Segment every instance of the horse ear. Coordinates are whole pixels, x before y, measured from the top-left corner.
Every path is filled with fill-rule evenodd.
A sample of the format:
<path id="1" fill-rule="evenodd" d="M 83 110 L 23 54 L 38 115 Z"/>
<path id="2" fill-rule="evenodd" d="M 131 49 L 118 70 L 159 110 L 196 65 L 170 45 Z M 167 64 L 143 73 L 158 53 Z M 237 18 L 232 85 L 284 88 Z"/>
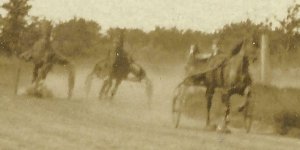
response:
<path id="1" fill-rule="evenodd" d="M 232 50 L 231 55 L 232 56 L 236 55 L 237 54 L 241 51 L 243 44 L 245 41 L 244 40 L 242 41 Z"/>

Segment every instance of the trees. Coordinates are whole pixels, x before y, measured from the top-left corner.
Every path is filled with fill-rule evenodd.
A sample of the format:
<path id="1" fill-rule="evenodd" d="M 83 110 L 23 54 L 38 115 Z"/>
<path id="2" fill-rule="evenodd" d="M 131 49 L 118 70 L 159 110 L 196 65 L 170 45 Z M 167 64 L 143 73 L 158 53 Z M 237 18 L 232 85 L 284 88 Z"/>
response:
<path id="1" fill-rule="evenodd" d="M 287 16 L 282 20 L 279 20 L 280 25 L 279 30 L 280 31 L 282 31 L 287 37 L 285 43 L 286 43 L 285 48 L 286 51 L 288 52 L 296 49 L 296 45 L 299 40 L 300 22 L 300 16 L 299 18 L 300 12 L 300 4 L 297 4 L 295 1 L 294 4 L 288 8 L 287 12 Z"/>
<path id="2" fill-rule="evenodd" d="M 91 53 L 96 50 L 97 50 L 97 44 L 99 44 L 101 36 L 100 32 L 101 28 L 100 25 L 93 21 L 88 21 L 84 19 L 76 17 L 66 22 L 62 22 L 60 23 L 54 28 L 53 33 L 53 47 L 54 49 L 63 53 L 70 56 L 86 54 Z"/>
<path id="3" fill-rule="evenodd" d="M 28 3 L 28 0 L 11 0 L 8 2 L 3 4 L 1 7 L 7 11 L 7 15 L 3 18 L 3 27 L 0 39 L 0 48 L 2 52 L 8 55 L 17 54 L 21 53 L 21 41 L 20 41 L 22 33 L 25 29 L 26 21 L 25 19 L 31 7 Z"/>
<path id="4" fill-rule="evenodd" d="M 32 48 L 35 42 L 39 40 L 41 37 L 41 31 L 40 26 L 41 22 L 45 21 L 45 19 L 42 20 L 37 17 L 29 17 L 31 18 L 27 21 L 29 22 L 24 29 L 20 38 L 21 41 L 20 42 L 22 47 L 21 49 L 22 51 L 26 51 Z"/>
<path id="5" fill-rule="evenodd" d="M 2 30 L 4 24 L 4 20 L 1 14 L 0 15 L 0 30 Z M 0 31 L 0 33 L 1 33 L 1 32 Z"/>
<path id="6" fill-rule="evenodd" d="M 223 51 L 229 50 L 233 48 L 239 41 L 243 40 L 243 38 L 247 37 L 252 36 L 257 44 L 259 44 L 260 36 L 260 35 L 262 31 L 262 25 L 253 23 L 251 20 L 247 19 L 247 20 L 236 23 L 233 23 L 225 25 L 223 28 L 216 33 L 217 35 L 220 39 L 219 45 Z"/>

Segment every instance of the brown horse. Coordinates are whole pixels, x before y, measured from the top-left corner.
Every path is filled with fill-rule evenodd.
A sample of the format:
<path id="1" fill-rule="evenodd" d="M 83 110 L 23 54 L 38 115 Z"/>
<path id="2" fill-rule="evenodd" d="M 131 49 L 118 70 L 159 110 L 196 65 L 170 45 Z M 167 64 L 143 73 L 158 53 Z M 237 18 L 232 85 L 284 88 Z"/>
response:
<path id="1" fill-rule="evenodd" d="M 59 53 L 55 51 L 52 47 L 51 35 L 53 26 L 52 28 L 51 22 L 47 21 L 45 21 L 41 23 L 41 31 L 43 34 L 42 38 L 37 41 L 33 46 L 31 50 L 26 51 L 21 54 L 20 53 L 20 58 L 26 61 L 31 62 L 32 62 L 34 66 L 33 73 L 32 83 L 35 89 L 38 89 L 38 86 L 43 84 L 49 72 L 50 72 L 54 65 L 58 65 L 62 66 L 69 72 L 68 85 L 68 98 L 71 98 L 74 86 L 75 78 L 74 64 L 68 59 Z"/>
<path id="2" fill-rule="evenodd" d="M 148 99 L 148 103 L 150 106 L 150 102 L 152 98 L 153 90 L 152 84 L 151 80 L 147 77 L 145 70 L 139 65 L 133 62 L 128 65 L 130 66 L 125 68 L 127 69 L 119 72 L 119 73 L 123 73 L 121 75 L 117 74 L 112 74 L 111 71 L 111 66 L 110 62 L 106 59 L 102 60 L 100 60 L 94 67 L 92 71 L 87 77 L 85 84 L 86 88 L 86 91 L 87 97 L 90 90 L 91 84 L 94 77 L 104 80 L 99 96 L 100 100 L 104 97 L 109 97 L 111 100 L 117 91 L 118 87 L 121 83 L 123 80 L 142 83 L 145 85 L 145 88 Z M 113 81 L 115 81 L 115 85 L 112 84 Z"/>
<path id="3" fill-rule="evenodd" d="M 207 101 L 207 113 L 206 126 L 209 127 L 210 125 L 210 111 L 212 103 L 212 99 L 216 88 L 220 88 L 222 92 L 222 101 L 226 108 L 225 113 L 223 127 L 222 125 L 219 129 L 224 132 L 231 132 L 227 127 L 229 122 L 230 104 L 230 97 L 235 94 L 246 96 L 246 99 L 242 106 L 239 109 L 240 112 L 244 111 L 244 115 L 246 126 L 247 131 L 249 133 L 252 119 L 251 113 L 253 106 L 250 100 L 251 94 L 251 88 L 252 82 L 251 77 L 249 73 L 249 67 L 250 63 L 256 60 L 256 47 L 253 47 L 257 44 L 253 42 L 251 37 L 251 39 L 245 39 L 234 48 L 229 56 L 220 63 L 215 66 L 209 70 L 198 70 L 198 73 L 194 71 L 194 74 L 187 77 L 178 85 L 176 89 L 176 93 L 174 98 L 172 108 L 175 121 L 175 127 L 178 127 L 180 118 L 180 116 L 183 105 L 187 99 L 186 94 L 188 87 L 193 86 L 201 86 L 206 87 L 206 92 L 205 96 Z"/>
<path id="4" fill-rule="evenodd" d="M 114 43 L 114 49 L 109 51 L 108 52 L 108 56 L 103 60 L 98 62 L 95 66 L 93 70 L 88 76 L 86 82 L 87 94 L 90 89 L 91 81 L 94 75 L 98 76 L 99 78 L 103 78 L 107 77 L 102 86 L 99 96 L 100 100 L 103 97 L 107 97 L 110 99 L 112 99 L 116 93 L 118 88 L 123 80 L 145 83 L 146 91 L 148 98 L 148 102 L 149 104 L 152 96 L 152 83 L 147 76 L 145 71 L 139 64 L 135 63 L 132 57 L 125 51 L 123 47 L 124 43 L 124 31 L 126 30 L 121 30 L 118 39 Z M 113 81 L 115 81 L 114 83 L 113 85 Z"/>

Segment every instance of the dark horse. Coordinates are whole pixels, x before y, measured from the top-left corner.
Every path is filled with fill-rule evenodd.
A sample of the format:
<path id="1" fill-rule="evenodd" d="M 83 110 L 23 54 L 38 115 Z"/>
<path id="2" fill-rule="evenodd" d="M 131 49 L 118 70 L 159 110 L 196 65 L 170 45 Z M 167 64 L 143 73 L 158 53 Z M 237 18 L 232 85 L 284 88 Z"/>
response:
<path id="1" fill-rule="evenodd" d="M 134 62 L 132 62 L 126 66 L 122 66 L 121 70 L 120 71 L 116 73 L 112 73 L 110 65 L 110 61 L 109 61 L 105 59 L 100 61 L 94 66 L 94 67 L 92 71 L 87 77 L 85 84 L 86 84 L 86 94 L 88 95 L 91 86 L 92 80 L 94 77 L 98 77 L 100 79 L 104 80 L 99 96 L 100 99 L 104 97 L 111 96 L 108 98 L 112 99 L 116 92 L 119 86 L 123 80 L 129 81 L 136 82 L 144 83 L 146 92 L 148 99 L 148 103 L 150 106 L 151 97 L 152 99 L 153 89 L 151 80 L 147 77 L 145 70 L 139 65 Z M 112 85 L 113 87 L 113 82 L 115 79 L 115 84 L 113 88 Z"/>
<path id="2" fill-rule="evenodd" d="M 196 73 L 185 78 L 177 87 L 175 96 L 173 100 L 173 113 L 175 121 L 175 126 L 178 127 L 181 113 L 183 105 L 186 100 L 186 90 L 191 86 L 201 86 L 206 87 L 206 92 L 205 96 L 207 101 L 207 112 L 206 127 L 210 127 L 210 111 L 212 104 L 212 99 L 216 88 L 220 88 L 222 92 L 222 103 L 226 106 L 223 126 L 217 129 L 226 132 L 231 132 L 227 127 L 229 122 L 230 104 L 230 97 L 235 94 L 241 95 L 246 97 L 245 102 L 240 106 L 239 111 L 244 112 L 244 116 L 246 125 L 247 132 L 249 132 L 251 124 L 252 118 L 251 114 L 252 108 L 252 103 L 250 103 L 252 81 L 249 72 L 249 67 L 250 63 L 256 60 L 255 47 L 255 43 L 250 39 L 245 39 L 234 48 L 230 54 L 220 63 L 216 66 L 208 70 L 202 71 L 200 70 Z"/>
<path id="3" fill-rule="evenodd" d="M 52 28 L 51 22 L 47 21 L 43 21 L 41 25 L 41 29 L 43 34 L 42 38 L 35 42 L 31 50 L 26 51 L 20 54 L 20 58 L 28 62 L 32 62 L 34 66 L 33 73 L 32 83 L 34 87 L 35 90 L 37 90 L 39 86 L 44 84 L 44 80 L 45 81 L 47 76 L 52 69 L 54 65 L 56 65 L 63 66 L 68 72 L 68 98 L 72 97 L 75 81 L 75 73 L 74 64 L 67 58 L 58 52 L 53 49 L 53 41 L 51 41 Z"/>

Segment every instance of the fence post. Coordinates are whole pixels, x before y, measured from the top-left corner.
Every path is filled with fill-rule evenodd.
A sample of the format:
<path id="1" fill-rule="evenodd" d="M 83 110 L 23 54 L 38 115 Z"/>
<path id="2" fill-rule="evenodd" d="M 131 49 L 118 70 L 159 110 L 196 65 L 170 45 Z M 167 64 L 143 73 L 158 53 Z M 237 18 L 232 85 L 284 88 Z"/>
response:
<path id="1" fill-rule="evenodd" d="M 267 84 L 271 81 L 270 66 L 270 59 L 269 44 L 269 40 L 267 35 L 265 34 L 263 34 L 261 38 L 261 76 L 260 74 L 261 78 L 261 82 L 265 84 Z"/>
<path id="2" fill-rule="evenodd" d="M 16 77 L 15 75 L 14 91 L 14 92 L 15 97 L 18 93 L 18 89 L 20 80 L 21 72 L 21 64 L 19 63 L 21 63 L 19 59 L 19 58 L 16 57 L 15 59 L 16 59 L 15 63 L 16 61 L 16 75 L 15 73 Z"/>

